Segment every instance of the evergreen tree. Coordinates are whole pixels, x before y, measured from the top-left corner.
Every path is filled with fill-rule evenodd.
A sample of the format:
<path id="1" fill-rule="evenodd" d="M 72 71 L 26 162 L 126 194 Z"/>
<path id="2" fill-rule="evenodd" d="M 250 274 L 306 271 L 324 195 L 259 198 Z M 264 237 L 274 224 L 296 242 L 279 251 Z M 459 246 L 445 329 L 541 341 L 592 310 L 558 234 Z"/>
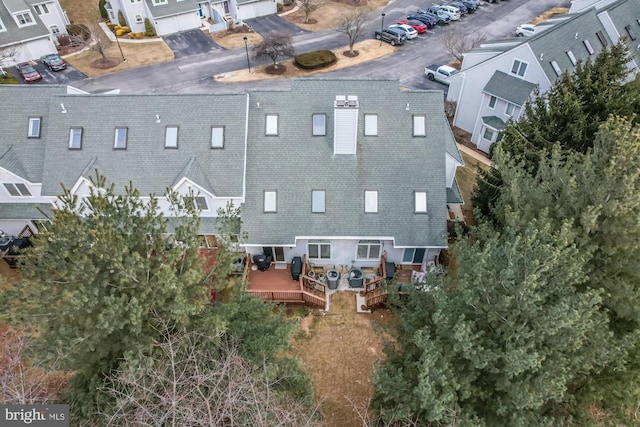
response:
<path id="1" fill-rule="evenodd" d="M 144 21 L 145 31 L 145 35 L 149 37 L 153 37 L 157 35 L 155 28 L 151 21 L 147 18 L 146 17 Z"/>

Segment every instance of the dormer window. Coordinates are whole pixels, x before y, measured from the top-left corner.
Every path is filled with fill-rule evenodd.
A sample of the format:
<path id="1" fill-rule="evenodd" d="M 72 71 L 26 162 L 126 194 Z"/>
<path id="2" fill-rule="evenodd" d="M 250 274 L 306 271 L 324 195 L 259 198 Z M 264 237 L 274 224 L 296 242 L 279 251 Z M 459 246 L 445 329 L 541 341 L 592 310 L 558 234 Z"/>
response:
<path id="1" fill-rule="evenodd" d="M 83 128 L 79 127 L 70 128 L 69 137 L 69 150 L 80 150 L 82 147 L 82 140 Z"/>
<path id="2" fill-rule="evenodd" d="M 30 12 L 29 11 L 25 11 L 25 12 L 15 14 L 14 16 L 19 27 L 22 27 L 35 24 Z"/>
<path id="3" fill-rule="evenodd" d="M 115 130 L 114 145 L 114 149 L 126 149 L 127 145 L 127 137 L 128 129 L 125 127 L 116 127 Z"/>
<path id="4" fill-rule="evenodd" d="M 194 199 L 194 203 L 195 207 L 201 211 L 207 211 L 208 209 L 208 205 L 205 197 L 203 196 L 199 196 Z"/>
<path id="5" fill-rule="evenodd" d="M 28 188 L 25 184 L 21 183 L 3 183 L 5 188 L 11 197 L 28 197 L 32 196 Z"/>
<path id="6" fill-rule="evenodd" d="M 29 117 L 28 132 L 28 138 L 40 138 L 41 121 L 41 117 L 31 117 L 30 119 Z"/>

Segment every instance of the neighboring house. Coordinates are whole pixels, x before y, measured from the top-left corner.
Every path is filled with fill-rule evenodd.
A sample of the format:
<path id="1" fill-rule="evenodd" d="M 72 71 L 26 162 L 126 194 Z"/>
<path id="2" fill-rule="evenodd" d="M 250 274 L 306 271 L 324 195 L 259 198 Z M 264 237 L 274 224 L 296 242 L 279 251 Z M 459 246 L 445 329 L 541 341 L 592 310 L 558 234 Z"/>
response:
<path id="1" fill-rule="evenodd" d="M 243 20 L 276 13 L 277 8 L 276 2 L 271 0 L 117 0 L 109 0 L 105 6 L 111 21 L 119 24 L 118 14 L 121 10 L 128 25 L 133 32 L 145 32 L 144 21 L 146 17 L 153 23 L 158 35 L 164 35 L 199 28 L 205 28 L 218 31 L 232 25 L 241 24 Z"/>
<path id="2" fill-rule="evenodd" d="M 120 190 L 130 181 L 144 195 L 154 193 L 161 197 L 167 187 L 184 194 L 190 191 L 198 192 L 203 236 L 214 236 L 216 211 L 230 201 L 242 209 L 243 230 L 249 237 L 241 243 L 249 254 L 272 253 L 276 262 L 290 263 L 294 256 L 305 256 L 316 265 L 378 266 L 385 250 L 389 261 L 412 265 L 433 259 L 447 244 L 447 204 L 463 203 L 455 179 L 455 169 L 463 163 L 444 115 L 441 91 L 402 91 L 397 81 L 375 80 L 304 80 L 295 80 L 288 91 L 254 91 L 232 94 L 116 95 L 69 93 L 61 86 L 4 86 L 0 90 L 10 120 L 0 121 L 0 227 L 8 234 L 20 234 L 26 226 L 37 234 L 38 222 L 46 217 L 35 207 L 39 205 L 50 211 L 61 191 L 61 184 L 82 198 L 88 193 L 96 169 Z M 176 221 L 162 196 L 159 201 L 164 215 Z M 33 103 L 22 102 L 26 98 L 37 100 Z"/>
<path id="3" fill-rule="evenodd" d="M 6 58 L 0 66 L 5 67 L 12 66 L 20 62 L 35 60 L 39 59 L 43 54 L 55 53 L 59 34 L 67 34 L 66 27 L 69 23 L 67 16 L 60 6 L 58 0 L 0 0 L 0 51 L 13 53 L 10 57 Z"/>
<path id="4" fill-rule="evenodd" d="M 640 58 L 640 2 L 633 0 L 601 1 L 593 7 L 587 8 L 578 13 L 554 17 L 542 25 L 543 30 L 528 38 L 516 38 L 488 41 L 464 54 L 461 71 L 453 77 L 447 98 L 457 102 L 454 125 L 473 134 L 471 140 L 480 149 L 488 153 L 492 143 L 496 141 L 509 120 L 518 120 L 524 110 L 524 106 L 533 96 L 537 87 L 541 93 L 546 92 L 563 72 L 573 72 L 578 61 L 585 61 L 594 57 L 604 48 L 616 43 L 624 37 L 630 45 L 632 58 L 629 66 L 637 70 Z"/>

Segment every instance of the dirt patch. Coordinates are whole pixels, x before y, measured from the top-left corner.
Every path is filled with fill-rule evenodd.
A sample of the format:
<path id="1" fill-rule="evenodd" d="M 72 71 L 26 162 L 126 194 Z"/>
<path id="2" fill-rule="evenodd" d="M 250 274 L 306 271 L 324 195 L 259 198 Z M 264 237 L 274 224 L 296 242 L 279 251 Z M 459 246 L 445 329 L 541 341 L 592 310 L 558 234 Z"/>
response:
<path id="1" fill-rule="evenodd" d="M 120 46 L 122 50 L 122 55 L 117 44 L 113 41 L 104 54 L 108 58 L 120 58 L 120 63 L 109 68 L 96 68 L 95 61 L 100 60 L 102 56 L 98 53 L 90 50 L 84 50 L 80 52 L 63 57 L 69 64 L 83 73 L 90 77 L 95 77 L 128 69 L 141 67 L 171 60 L 173 59 L 173 53 L 165 43 L 161 41 L 157 42 L 143 43 L 129 43 L 120 41 Z M 123 55 L 126 61 L 122 60 Z"/>
<path id="2" fill-rule="evenodd" d="M 304 23 L 305 15 L 304 11 L 300 8 L 294 12 L 284 15 L 279 15 L 284 19 L 308 31 L 318 31 L 335 27 L 341 17 L 349 10 L 355 8 L 366 8 L 372 10 L 379 9 L 387 4 L 389 0 L 360 0 L 356 2 L 352 0 L 334 0 L 324 2 L 318 10 L 312 12 L 310 19 L 316 20 L 316 22 Z"/>
<path id="3" fill-rule="evenodd" d="M 246 26 L 242 26 L 230 30 L 217 32 L 208 34 L 210 38 L 219 45 L 227 49 L 237 48 L 245 45 L 244 37 L 247 37 L 247 46 L 249 46 L 260 43 L 262 41 L 262 37 L 257 33 L 256 33 L 250 28 Z"/>
<path id="4" fill-rule="evenodd" d="M 105 70 L 116 66 L 122 62 L 122 60 L 118 58 L 110 57 L 106 57 L 104 58 L 100 58 L 90 63 L 89 65 L 93 68 Z"/>
<path id="5" fill-rule="evenodd" d="M 555 7 L 546 11 L 529 22 L 531 24 L 537 25 L 538 24 L 544 22 L 553 17 L 558 15 L 562 15 L 568 13 L 570 9 L 563 7 Z"/>
<path id="6" fill-rule="evenodd" d="M 269 66 L 252 67 L 251 73 L 246 69 L 236 71 L 215 76 L 215 79 L 221 82 L 237 82 L 268 79 L 273 78 L 288 78 L 306 76 L 331 71 L 356 65 L 375 59 L 382 57 L 394 52 L 395 48 L 390 45 L 385 43 L 381 44 L 376 40 L 366 40 L 353 46 L 360 53 L 355 57 L 348 57 L 343 54 L 346 48 L 342 47 L 332 51 L 337 55 L 338 61 L 330 66 L 321 69 L 313 70 L 304 70 L 296 67 L 293 60 L 282 61 L 279 66 L 286 65 L 286 70 L 283 74 L 275 76 L 269 74 L 265 69 Z"/>
<path id="7" fill-rule="evenodd" d="M 301 321 L 301 332 L 293 342 L 290 356 L 301 358 L 303 368 L 312 379 L 314 390 L 327 426 L 360 427 L 365 424 L 361 416 L 366 419 L 369 403 L 374 391 L 373 383 L 375 364 L 383 359 L 383 339 L 390 338 L 381 327 L 395 319 L 391 312 L 385 309 L 377 310 L 371 314 L 357 314 L 355 292 L 344 291 L 332 294 L 330 312 L 315 311 Z"/>

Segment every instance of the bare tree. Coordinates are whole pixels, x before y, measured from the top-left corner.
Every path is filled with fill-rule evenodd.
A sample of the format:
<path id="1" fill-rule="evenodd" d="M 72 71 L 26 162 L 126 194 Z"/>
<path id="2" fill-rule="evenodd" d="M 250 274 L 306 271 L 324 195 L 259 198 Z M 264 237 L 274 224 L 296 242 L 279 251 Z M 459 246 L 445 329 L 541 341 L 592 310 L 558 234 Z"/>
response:
<path id="1" fill-rule="evenodd" d="M 462 61 L 464 53 L 465 53 L 475 47 L 479 46 L 486 37 L 484 33 L 475 33 L 465 36 L 461 35 L 459 32 L 453 29 L 448 29 L 442 33 L 440 37 L 443 44 L 448 53 L 458 61 Z"/>
<path id="2" fill-rule="evenodd" d="M 0 75 L 4 75 L 5 73 L 2 67 L 3 67 L 4 62 L 14 58 L 17 52 L 17 48 L 15 47 L 9 47 L 1 49 L 0 50 Z"/>
<path id="3" fill-rule="evenodd" d="M 278 68 L 277 59 L 280 57 L 293 56 L 295 53 L 291 36 L 285 32 L 274 31 L 269 33 L 264 36 L 262 42 L 254 46 L 253 51 L 253 56 L 255 60 L 263 57 L 269 57 L 273 62 L 274 68 Z"/>
<path id="4" fill-rule="evenodd" d="M 243 359 L 234 345 L 223 340 L 216 345 L 209 337 L 204 337 L 194 332 L 167 330 L 163 333 L 164 341 L 156 344 L 156 350 L 140 364 L 126 365 L 108 380 L 103 391 L 114 397 L 117 403 L 115 408 L 103 413 L 105 424 L 109 426 L 142 425 L 165 425 L 188 426 L 202 425 L 217 426 L 229 425 L 264 426 L 315 426 L 315 410 L 307 410 L 303 404 L 277 390 L 271 378 L 261 369 Z"/>
<path id="5" fill-rule="evenodd" d="M 25 354 L 28 350 L 29 342 L 27 336 L 23 330 L 13 330 L 3 329 L 0 333 L 0 404 L 44 404 L 53 402 L 59 399 L 67 385 L 67 379 L 64 373 L 57 371 L 49 371 L 35 365 L 30 364 L 26 359 Z"/>
<path id="6" fill-rule="evenodd" d="M 304 23 L 308 23 L 311 13 L 312 13 L 318 9 L 321 5 L 321 3 L 319 3 L 313 0 L 297 0 L 297 3 L 302 10 L 303 10 L 305 14 L 305 18 Z"/>
<path id="7" fill-rule="evenodd" d="M 356 7 L 350 9 L 347 13 L 339 18 L 336 28 L 339 33 L 343 34 L 348 38 L 349 46 L 349 54 L 354 55 L 353 47 L 357 40 L 366 34 L 370 21 L 368 14 L 371 10 L 364 8 L 354 8 Z"/>
<path id="8" fill-rule="evenodd" d="M 98 22 L 87 25 L 89 31 L 89 35 L 85 43 L 87 43 L 90 49 L 91 50 L 100 54 L 103 59 L 106 59 L 106 51 L 112 43 L 109 37 L 105 33 Z"/>

